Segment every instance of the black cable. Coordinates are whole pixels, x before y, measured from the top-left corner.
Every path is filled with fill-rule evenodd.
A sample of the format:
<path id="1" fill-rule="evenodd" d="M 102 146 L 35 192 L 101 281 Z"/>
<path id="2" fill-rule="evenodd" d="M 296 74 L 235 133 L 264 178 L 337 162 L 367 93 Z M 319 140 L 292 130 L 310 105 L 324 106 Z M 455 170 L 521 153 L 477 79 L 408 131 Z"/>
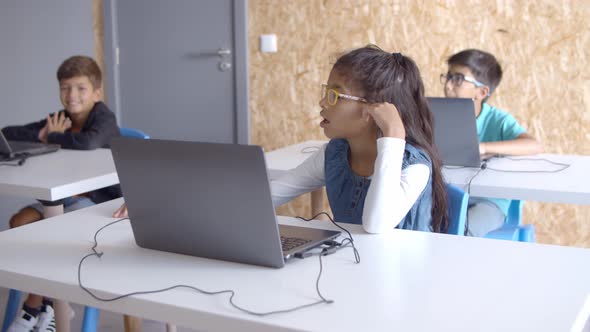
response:
<path id="1" fill-rule="evenodd" d="M 487 169 L 489 169 L 493 171 L 511 173 L 558 173 L 568 168 L 572 165 L 570 164 L 555 162 L 545 158 L 523 158 L 503 157 L 503 158 L 514 161 L 544 161 L 557 166 L 562 166 L 562 168 L 555 170 L 518 170 L 500 169 L 488 167 Z"/>
<path id="2" fill-rule="evenodd" d="M 360 263 L 360 255 L 357 249 L 354 244 L 354 240 L 350 232 L 346 229 L 337 224 L 330 215 L 326 212 L 323 211 L 319 213 L 308 219 L 300 216 L 296 216 L 296 218 L 306 221 L 310 221 L 315 219 L 322 214 L 327 216 L 329 219 L 335 226 L 344 231 L 348 234 L 348 238 L 346 238 L 341 242 L 337 245 L 345 247 L 341 245 L 347 240 L 349 241 L 354 253 L 355 257 L 355 261 L 357 264 Z"/>
<path id="3" fill-rule="evenodd" d="M 178 288 L 186 288 L 208 295 L 215 295 L 227 293 L 230 293 L 229 303 L 236 309 L 245 313 L 257 316 L 265 316 L 291 312 L 324 303 L 329 304 L 335 301 L 327 299 L 320 293 L 319 283 L 323 271 L 322 256 L 326 255 L 319 255 L 320 268 L 318 276 L 316 280 L 316 291 L 321 300 L 315 302 L 286 309 L 264 312 L 257 312 L 246 309 L 234 303 L 235 291 L 230 289 L 217 291 L 207 291 L 193 286 L 180 284 L 161 289 L 146 291 L 137 291 L 110 298 L 101 297 L 95 294 L 83 285 L 81 276 L 82 264 L 88 257 L 95 256 L 99 258 L 105 253 L 95 250 L 98 246 L 97 237 L 102 230 L 114 224 L 129 218 L 122 218 L 109 223 L 96 231 L 94 235 L 94 244 L 91 249 L 93 252 L 85 256 L 80 260 L 78 268 L 78 282 L 81 289 L 82 289 L 92 297 L 98 301 L 109 302 L 115 301 L 124 298 L 135 295 L 150 294 L 159 293 Z"/>
<path id="4" fill-rule="evenodd" d="M 0 166 L 4 166 L 17 167 L 22 166 L 22 163 L 18 162 L 19 163 L 8 163 L 2 162 L 1 164 L 0 162 Z"/>
<path id="5" fill-rule="evenodd" d="M 487 166 L 485 162 L 484 162 L 478 170 L 470 179 L 468 183 L 467 190 L 468 195 L 470 195 L 471 184 L 475 177 L 480 174 L 480 172 L 487 168 Z"/>
<path id="6" fill-rule="evenodd" d="M 546 174 L 557 173 L 562 171 L 572 166 L 570 164 L 555 162 L 545 158 L 528 158 L 498 157 L 494 157 L 486 161 L 484 161 L 481 166 L 475 174 L 469 180 L 467 189 L 468 195 L 470 192 L 471 184 L 473 180 L 481 171 L 485 169 L 498 172 L 511 173 L 548 173 Z M 496 158 L 500 158 L 515 161 L 544 161 L 557 166 L 562 166 L 562 168 L 555 170 L 519 170 L 501 169 L 495 168 L 488 166 L 488 161 Z M 452 169 L 456 169 L 469 168 L 464 166 L 453 167 L 445 166 L 443 168 Z"/>
<path id="7" fill-rule="evenodd" d="M 14 163 L 0 162 L 0 166 L 5 166 L 18 167 L 23 165 L 26 161 L 28 157 L 28 155 L 24 155 L 20 157 L 7 160 L 8 161 L 12 161 L 18 159 L 19 159 L 18 162 Z"/>

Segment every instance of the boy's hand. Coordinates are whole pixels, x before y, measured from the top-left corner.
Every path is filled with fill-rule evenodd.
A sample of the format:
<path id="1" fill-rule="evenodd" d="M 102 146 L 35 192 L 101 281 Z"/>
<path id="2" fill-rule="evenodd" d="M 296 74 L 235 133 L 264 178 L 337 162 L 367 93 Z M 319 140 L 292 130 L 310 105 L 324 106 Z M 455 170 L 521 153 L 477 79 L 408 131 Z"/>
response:
<path id="1" fill-rule="evenodd" d="M 47 144 L 48 143 L 47 139 L 48 131 L 48 126 L 47 124 L 39 131 L 38 135 L 38 139 L 42 142 Z"/>
<path id="2" fill-rule="evenodd" d="M 487 152 L 485 143 L 481 142 L 483 143 L 479 143 L 479 150 L 480 156 L 483 156 L 487 154 L 489 152 Z"/>
<path id="3" fill-rule="evenodd" d="M 128 213 L 127 208 L 125 203 L 124 203 L 113 213 L 113 217 L 116 218 L 126 218 L 128 217 Z"/>
<path id="4" fill-rule="evenodd" d="M 65 116 L 64 112 L 59 112 L 54 114 L 53 116 L 49 115 L 47 118 L 47 129 L 48 133 L 56 132 L 60 133 L 64 133 L 65 131 L 71 127 L 71 120 Z"/>
<path id="5" fill-rule="evenodd" d="M 378 104 L 367 104 L 363 110 L 363 116 L 367 116 L 367 121 L 372 118 L 381 131 L 384 137 L 393 137 L 405 139 L 406 134 L 403 122 L 395 105 L 388 103 L 380 103 Z"/>

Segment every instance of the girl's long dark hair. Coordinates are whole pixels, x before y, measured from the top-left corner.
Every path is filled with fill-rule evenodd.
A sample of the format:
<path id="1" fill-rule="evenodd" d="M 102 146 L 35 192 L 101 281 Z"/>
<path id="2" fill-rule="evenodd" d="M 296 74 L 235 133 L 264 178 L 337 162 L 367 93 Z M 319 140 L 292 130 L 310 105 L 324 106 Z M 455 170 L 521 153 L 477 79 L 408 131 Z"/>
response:
<path id="1" fill-rule="evenodd" d="M 387 102 L 395 105 L 399 112 L 405 128 L 407 142 L 425 151 L 431 159 L 432 165 L 432 227 L 435 232 L 446 233 L 448 228 L 447 198 L 446 189 L 441 170 L 442 163 L 434 143 L 433 124 L 432 114 L 424 94 L 424 87 L 418 67 L 412 59 L 399 53 L 388 53 L 373 45 L 368 46 L 354 50 L 339 57 L 333 68 L 340 74 L 345 76 L 352 88 L 364 91 L 364 98 L 371 103 L 378 103 Z"/>

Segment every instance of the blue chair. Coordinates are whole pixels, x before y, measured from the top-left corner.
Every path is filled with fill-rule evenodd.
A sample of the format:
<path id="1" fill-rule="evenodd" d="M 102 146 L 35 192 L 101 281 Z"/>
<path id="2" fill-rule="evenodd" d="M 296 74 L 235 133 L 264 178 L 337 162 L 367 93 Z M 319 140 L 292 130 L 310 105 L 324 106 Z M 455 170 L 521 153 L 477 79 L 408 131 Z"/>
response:
<path id="1" fill-rule="evenodd" d="M 512 200 L 509 205 L 508 214 L 506 219 L 506 223 L 510 225 L 518 226 L 522 225 L 522 217 L 521 219 L 524 201 L 518 200 Z"/>
<path id="2" fill-rule="evenodd" d="M 16 316 L 19 311 L 20 307 L 20 302 L 22 294 L 19 290 L 10 289 L 2 326 L 2 332 L 6 331 Z"/>
<path id="3" fill-rule="evenodd" d="M 447 233 L 457 235 L 463 236 L 465 232 L 469 195 L 461 189 L 451 184 L 447 184 L 446 188 L 448 200 L 449 226 Z"/>
<path id="4" fill-rule="evenodd" d="M 151 137 L 149 136 L 143 132 L 137 129 L 121 127 L 120 132 L 121 136 L 128 137 L 139 138 L 144 139 L 148 139 Z"/>
<path id="5" fill-rule="evenodd" d="M 508 213 L 504 225 L 499 229 L 492 231 L 485 235 L 486 238 L 499 239 L 524 242 L 535 242 L 535 232 L 534 225 L 522 225 L 522 217 L 521 219 L 523 204 L 524 202 L 520 200 L 512 200 L 509 206 Z"/>

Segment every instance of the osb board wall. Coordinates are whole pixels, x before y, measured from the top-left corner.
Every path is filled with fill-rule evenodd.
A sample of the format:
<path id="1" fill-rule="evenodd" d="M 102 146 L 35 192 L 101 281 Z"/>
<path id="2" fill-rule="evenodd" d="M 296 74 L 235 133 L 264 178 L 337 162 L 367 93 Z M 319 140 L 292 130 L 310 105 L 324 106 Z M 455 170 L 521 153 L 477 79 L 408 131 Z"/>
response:
<path id="1" fill-rule="evenodd" d="M 105 84 L 106 79 L 104 76 L 105 71 L 104 52 L 104 36 L 103 21 L 104 23 L 102 7 L 103 8 L 103 0 L 92 0 L 92 4 L 93 18 L 92 27 L 94 39 L 95 59 L 100 67 L 103 74 L 102 90 L 105 94 Z M 106 95 L 104 95 L 102 99 L 106 102 L 108 101 Z"/>
<path id="2" fill-rule="evenodd" d="M 535 2 L 500 0 L 495 1 L 473 0 L 469 1 L 357 0 L 296 0 L 292 1 L 249 0 L 250 85 L 252 132 L 252 142 L 263 146 L 268 150 L 311 139 L 325 139 L 318 125 L 320 121 L 318 104 L 320 83 L 325 82 L 337 53 L 372 42 L 389 51 L 398 51 L 412 57 L 421 68 L 428 96 L 442 96 L 439 74 L 446 71 L 445 59 L 451 54 L 466 48 L 479 48 L 494 53 L 504 67 L 505 77 L 489 103 L 511 112 L 529 132 L 542 141 L 548 153 L 590 154 L 590 79 L 589 58 L 585 55 L 590 48 L 590 2 L 583 0 L 567 1 L 544 0 Z M 538 242 L 585 247 L 590 247 L 590 207 L 526 202 L 523 221 L 536 225 Z M 278 53 L 264 54 L 258 51 L 259 34 L 274 33 L 278 35 Z M 308 199 L 304 198 L 278 210 L 284 214 L 309 216 Z"/>

